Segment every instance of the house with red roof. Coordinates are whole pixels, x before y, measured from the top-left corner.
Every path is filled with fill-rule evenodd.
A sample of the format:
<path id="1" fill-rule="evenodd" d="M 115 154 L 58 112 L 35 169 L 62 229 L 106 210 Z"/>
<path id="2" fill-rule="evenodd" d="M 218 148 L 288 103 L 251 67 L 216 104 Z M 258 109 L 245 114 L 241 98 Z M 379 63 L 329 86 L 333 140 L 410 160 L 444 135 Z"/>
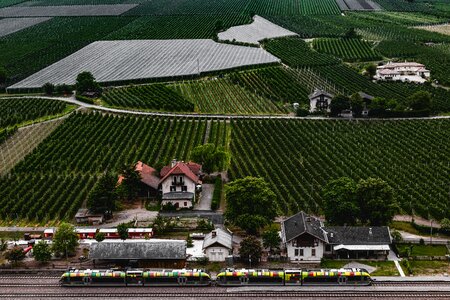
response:
<path id="1" fill-rule="evenodd" d="M 159 191 L 159 184 L 160 178 L 159 178 L 157 170 L 145 164 L 142 161 L 138 161 L 135 166 L 135 170 L 140 173 L 141 179 L 141 184 L 139 188 L 138 197 L 143 198 L 152 199 L 156 199 L 158 195 Z M 123 180 L 123 176 L 119 176 L 118 181 L 119 186 Z"/>
<path id="2" fill-rule="evenodd" d="M 196 192 L 198 192 L 201 187 L 201 181 L 199 176 L 201 175 L 201 165 L 191 162 L 186 163 L 181 161 L 172 160 L 170 166 L 163 167 L 160 173 L 160 179 L 159 183 L 162 194 L 162 198 L 161 207 L 170 203 L 178 209 L 185 208 L 192 208 L 196 200 Z"/>

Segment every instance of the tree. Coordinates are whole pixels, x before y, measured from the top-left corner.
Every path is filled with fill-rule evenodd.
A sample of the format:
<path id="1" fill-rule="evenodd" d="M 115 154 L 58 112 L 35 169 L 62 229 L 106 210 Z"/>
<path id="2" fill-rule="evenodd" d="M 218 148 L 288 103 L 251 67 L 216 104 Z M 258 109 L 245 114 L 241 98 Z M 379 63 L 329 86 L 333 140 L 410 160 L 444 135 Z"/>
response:
<path id="1" fill-rule="evenodd" d="M 0 85 L 6 83 L 7 77 L 7 71 L 4 67 L 0 66 Z"/>
<path id="2" fill-rule="evenodd" d="M 63 254 L 67 257 L 69 253 L 73 253 L 78 245 L 78 236 L 76 233 L 73 225 L 66 223 L 61 223 L 56 232 L 53 239 L 52 248 L 53 252 L 59 254 Z"/>
<path id="3" fill-rule="evenodd" d="M 356 194 L 359 203 L 360 211 L 360 219 L 363 224 L 367 223 L 373 226 L 380 226 L 387 225 L 392 219 L 397 209 L 397 205 L 394 198 L 394 191 L 385 181 L 379 178 L 370 178 L 366 179 L 362 179 L 357 183 Z"/>
<path id="4" fill-rule="evenodd" d="M 116 208 L 116 202 L 118 198 L 116 188 L 117 181 L 117 177 L 107 173 L 102 176 L 96 183 L 91 191 L 88 196 L 87 203 L 87 207 L 92 211 L 96 213 L 106 213 L 110 215 Z"/>
<path id="5" fill-rule="evenodd" d="M 400 232 L 396 230 L 395 230 L 391 232 L 391 236 L 392 236 L 394 242 L 397 243 L 401 243 L 403 240 L 402 236 Z"/>
<path id="6" fill-rule="evenodd" d="M 78 75 L 76 79 L 76 88 L 77 94 L 81 94 L 85 92 L 95 92 L 100 93 L 101 91 L 100 85 L 96 82 L 94 76 L 89 72 L 83 72 L 79 74 Z"/>
<path id="7" fill-rule="evenodd" d="M 271 248 L 278 248 L 281 242 L 281 237 L 280 239 L 279 233 L 277 229 L 273 227 L 272 227 L 265 231 L 264 231 L 262 235 L 263 245 L 265 248 L 269 248 L 269 252 L 270 251 L 273 249 Z"/>
<path id="8" fill-rule="evenodd" d="M 240 246 L 239 253 L 240 257 L 244 262 L 248 262 L 256 264 L 258 263 L 261 257 L 262 249 L 261 243 L 256 237 L 252 236 L 248 236 L 241 241 Z"/>
<path id="9" fill-rule="evenodd" d="M 123 223 L 122 223 L 117 226 L 117 228 L 118 234 L 120 238 L 120 239 L 125 240 L 128 238 L 128 228 L 127 224 Z"/>
<path id="10" fill-rule="evenodd" d="M 103 242 L 101 241 L 105 240 L 105 234 L 102 232 L 97 232 L 95 235 L 95 240 L 98 242 Z"/>
<path id="11" fill-rule="evenodd" d="M 243 214 L 238 216 L 235 222 L 235 224 L 245 231 L 249 234 L 254 235 L 258 234 L 259 229 L 262 228 L 267 225 L 270 221 L 266 218 L 262 216 L 258 215 L 247 214 Z"/>
<path id="12" fill-rule="evenodd" d="M 137 196 L 141 180 L 140 172 L 136 171 L 135 164 L 130 164 L 128 165 L 123 165 L 121 169 L 120 173 L 123 178 L 119 186 L 117 191 L 119 195 L 123 198 L 125 198 L 130 201 L 135 199 Z"/>
<path id="13" fill-rule="evenodd" d="M 246 230 L 255 231 L 262 227 L 263 223 L 267 224 L 273 220 L 277 215 L 276 196 L 268 184 L 262 178 L 247 177 L 233 181 L 225 187 L 225 194 L 227 201 L 227 205 L 226 218 L 233 223 L 239 222 L 242 226 L 246 216 L 252 216 L 251 222 L 256 226 L 250 230 L 249 226 L 245 226 Z M 264 220 L 266 222 L 260 222 L 260 220 Z"/>
<path id="14" fill-rule="evenodd" d="M 46 241 L 41 240 L 40 242 L 36 244 L 33 248 L 33 255 L 36 261 L 42 262 L 43 263 L 47 262 L 51 259 L 52 255 L 51 249 L 50 245 L 45 242 Z"/>
<path id="15" fill-rule="evenodd" d="M 21 247 L 17 246 L 6 252 L 5 258 L 7 259 L 14 264 L 16 264 L 20 261 L 21 261 L 25 258 L 25 254 L 23 249 Z"/>
<path id="16" fill-rule="evenodd" d="M 191 238 L 190 234 L 188 234 L 186 240 L 186 247 L 188 248 L 192 248 L 194 246 L 192 236 Z"/>
<path id="17" fill-rule="evenodd" d="M 365 68 L 366 73 L 369 77 L 372 80 L 375 75 L 376 75 L 377 67 L 376 65 L 372 64 L 368 64 Z"/>
<path id="18" fill-rule="evenodd" d="M 153 225 L 152 226 L 156 233 L 157 234 L 162 234 L 170 230 L 174 227 L 174 225 L 171 219 L 167 217 L 163 217 L 159 215 L 158 215 L 153 223 Z"/>
<path id="19" fill-rule="evenodd" d="M 343 177 L 329 181 L 322 191 L 324 202 L 323 208 L 326 220 L 333 225 L 343 225 L 345 224 L 352 225 L 356 224 L 359 213 L 359 208 L 356 199 L 356 192 L 357 184 L 351 179 L 347 177 Z"/>
<path id="20" fill-rule="evenodd" d="M 56 85 L 55 90 L 56 90 L 56 94 L 61 95 L 68 95 L 73 93 L 73 87 L 70 86 L 66 84 L 58 84 L 60 85 Z"/>
<path id="21" fill-rule="evenodd" d="M 51 83 L 48 82 L 44 84 L 42 88 L 44 93 L 45 93 L 45 94 L 50 96 L 54 94 L 55 90 L 55 86 Z"/>
<path id="22" fill-rule="evenodd" d="M 3 238 L 0 238 L 0 253 L 6 250 L 8 245 L 7 241 Z"/>
<path id="23" fill-rule="evenodd" d="M 441 228 L 445 230 L 450 230 L 450 219 L 447 218 L 443 218 L 440 222 Z"/>
<path id="24" fill-rule="evenodd" d="M 216 32 L 220 32 L 224 28 L 223 21 L 219 19 L 219 20 L 216 21 L 215 26 L 215 30 Z"/>
<path id="25" fill-rule="evenodd" d="M 341 95 L 336 95 L 332 100 L 330 104 L 330 115 L 334 117 L 339 115 L 338 114 L 343 110 L 351 108 L 350 107 L 350 100 L 347 96 Z"/>
<path id="26" fill-rule="evenodd" d="M 222 147 L 217 147 L 211 143 L 206 144 L 197 146 L 192 150 L 191 155 L 191 160 L 196 162 L 202 164 L 202 168 L 204 172 L 209 173 L 216 171 L 220 171 L 225 169 L 228 163 L 230 154 Z"/>
<path id="27" fill-rule="evenodd" d="M 349 28 L 346 32 L 344 36 L 346 38 L 359 38 L 359 36 L 356 31 L 355 28 Z"/>
<path id="28" fill-rule="evenodd" d="M 429 110 L 431 109 L 432 101 L 431 95 L 429 92 L 425 91 L 418 91 L 408 97 L 408 104 L 411 109 L 416 110 Z"/>
<path id="29" fill-rule="evenodd" d="M 364 101 L 360 94 L 359 93 L 355 93 L 350 96 L 350 103 L 351 109 L 355 116 L 357 116 L 357 117 L 361 116 L 363 108 L 364 108 Z"/>

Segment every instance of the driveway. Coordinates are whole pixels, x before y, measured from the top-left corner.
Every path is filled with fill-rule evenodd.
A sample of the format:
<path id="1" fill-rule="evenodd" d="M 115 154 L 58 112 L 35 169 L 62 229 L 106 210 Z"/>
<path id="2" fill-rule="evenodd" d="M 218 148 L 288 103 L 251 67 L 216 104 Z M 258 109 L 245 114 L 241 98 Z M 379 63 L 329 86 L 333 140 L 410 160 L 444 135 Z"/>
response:
<path id="1" fill-rule="evenodd" d="M 144 208 L 137 208 L 133 209 L 125 210 L 115 213 L 113 219 L 106 222 L 100 225 L 96 226 L 97 228 L 114 227 L 122 223 L 126 223 L 137 220 L 140 221 L 147 221 L 155 219 L 159 213 L 156 211 L 149 211 Z"/>
<path id="2" fill-rule="evenodd" d="M 206 211 L 211 209 L 212 198 L 214 190 L 214 184 L 202 184 L 202 190 L 201 194 L 200 199 L 195 205 L 193 210 L 201 210 Z"/>

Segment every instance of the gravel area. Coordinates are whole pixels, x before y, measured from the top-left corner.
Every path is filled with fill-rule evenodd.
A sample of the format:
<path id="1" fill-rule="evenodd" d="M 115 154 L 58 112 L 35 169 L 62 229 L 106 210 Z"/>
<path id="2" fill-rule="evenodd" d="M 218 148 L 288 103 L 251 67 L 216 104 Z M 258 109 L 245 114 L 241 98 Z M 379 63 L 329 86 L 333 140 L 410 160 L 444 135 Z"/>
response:
<path id="1" fill-rule="evenodd" d="M 42 17 L 40 18 L 9 18 L 1 19 L 0 22 L 0 37 L 8 35 L 21 30 L 38 24 L 51 19 L 51 18 L 46 17 Z"/>
<path id="2" fill-rule="evenodd" d="M 212 196 L 213 196 L 214 188 L 214 184 L 202 184 L 202 190 L 201 194 L 200 201 L 195 205 L 193 210 L 211 210 Z"/>
<path id="3" fill-rule="evenodd" d="M 244 66 L 280 62 L 278 58 L 259 48 L 222 44 L 206 39 L 196 40 L 141 40 L 107 41 L 94 42 L 69 56 L 34 74 L 9 88 L 38 88 L 48 82 L 55 84 L 75 84 L 76 76 L 83 71 L 90 71 L 98 82 L 108 82 L 189 75 L 195 75 L 200 73 L 234 68 Z"/>
<path id="4" fill-rule="evenodd" d="M 47 6 L 25 7 L 13 6 L 0 9 L 0 17 L 45 17 L 68 16 L 118 16 L 137 6 L 137 4 L 115 4 L 113 5 L 78 5 L 56 6 Z"/>
<path id="5" fill-rule="evenodd" d="M 256 15 L 253 20 L 251 24 L 232 27 L 225 31 L 218 34 L 219 40 L 225 40 L 241 42 L 245 43 L 258 44 L 259 41 L 267 38 L 271 38 L 287 36 L 298 35 L 296 33 L 292 32 L 265 19 L 261 17 Z"/>

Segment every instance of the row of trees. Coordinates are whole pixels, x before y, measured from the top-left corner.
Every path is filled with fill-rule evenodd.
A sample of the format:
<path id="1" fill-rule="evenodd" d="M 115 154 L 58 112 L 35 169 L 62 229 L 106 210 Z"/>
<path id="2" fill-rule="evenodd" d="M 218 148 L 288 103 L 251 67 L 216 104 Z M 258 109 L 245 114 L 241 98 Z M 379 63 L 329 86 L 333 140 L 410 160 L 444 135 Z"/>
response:
<path id="1" fill-rule="evenodd" d="M 96 81 L 92 73 L 88 72 L 83 72 L 77 75 L 75 87 L 67 84 L 61 84 L 55 85 L 51 83 L 45 83 L 42 87 L 43 92 L 47 95 L 51 96 L 55 94 L 60 95 L 69 95 L 73 93 L 74 88 L 79 96 L 80 95 L 86 92 L 93 92 L 101 95 L 102 89 Z M 1 74 L 0 76 L 0 84 L 1 82 Z"/>

